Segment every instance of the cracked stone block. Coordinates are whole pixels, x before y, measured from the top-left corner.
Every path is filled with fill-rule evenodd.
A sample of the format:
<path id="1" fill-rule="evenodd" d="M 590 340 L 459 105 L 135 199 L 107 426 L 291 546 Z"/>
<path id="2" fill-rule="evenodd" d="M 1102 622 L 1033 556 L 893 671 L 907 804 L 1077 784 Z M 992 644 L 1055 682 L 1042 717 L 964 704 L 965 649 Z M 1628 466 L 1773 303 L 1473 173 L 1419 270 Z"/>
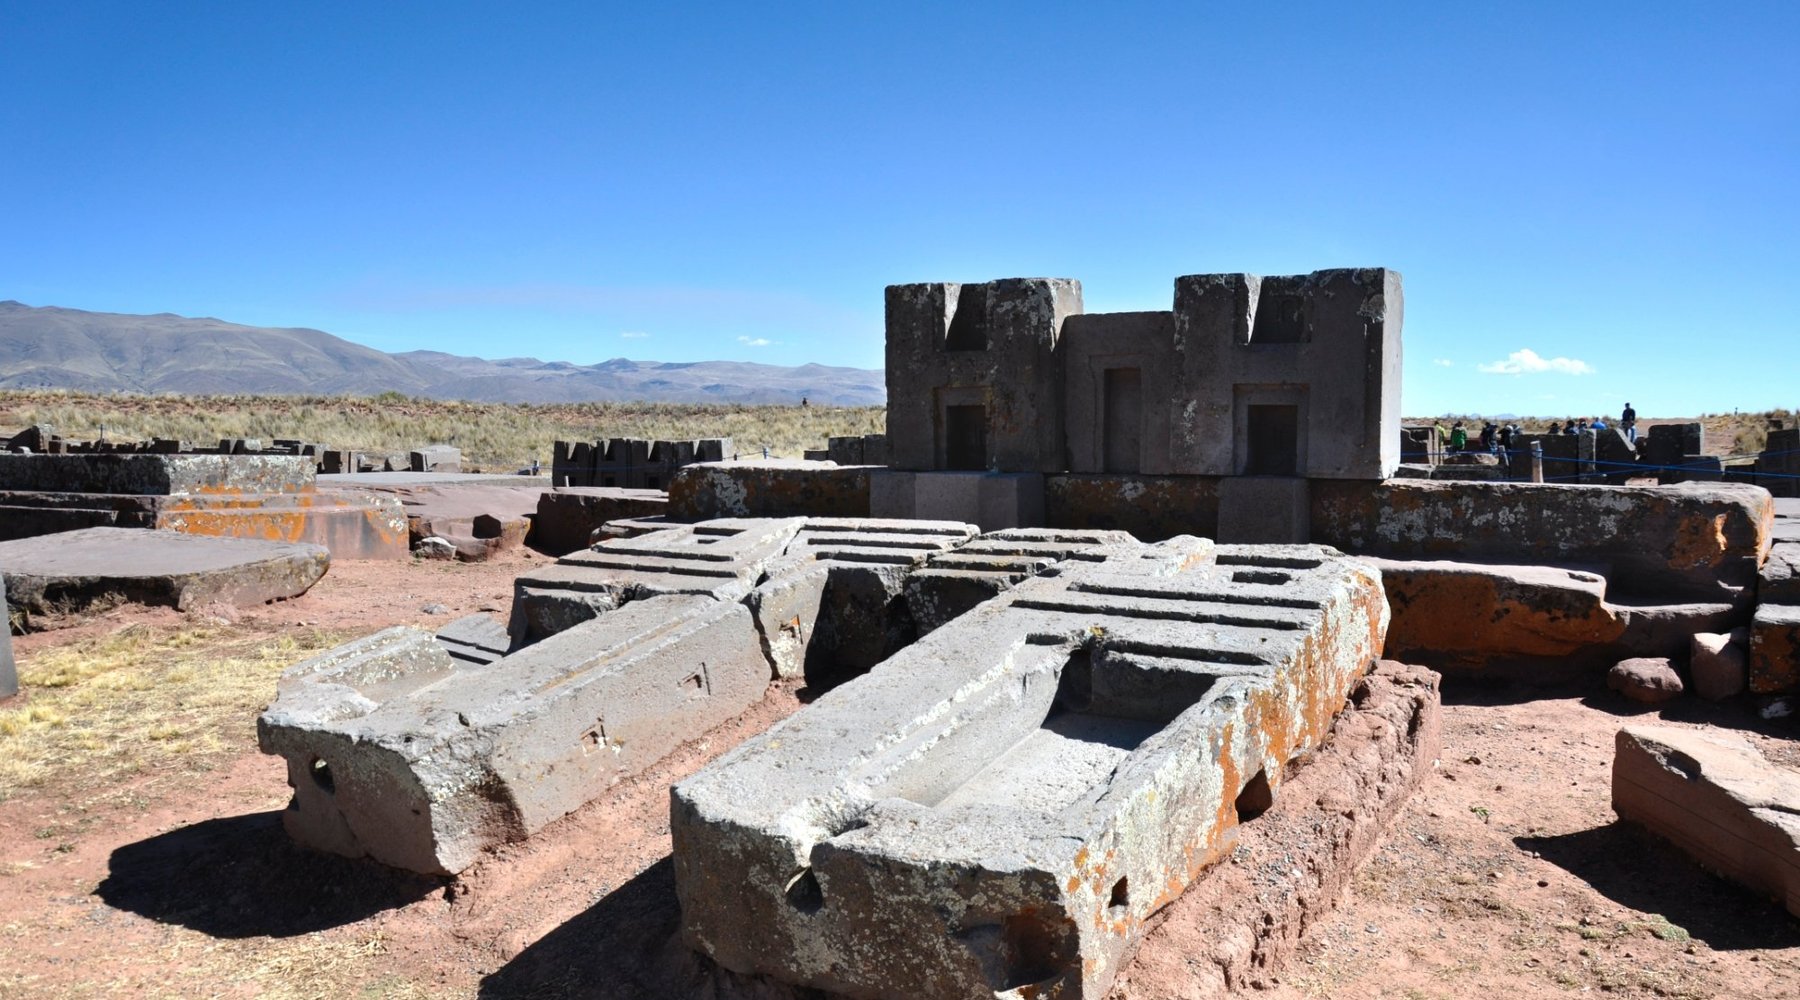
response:
<path id="1" fill-rule="evenodd" d="M 1628 726 L 1617 732 L 1612 784 L 1613 806 L 1621 818 L 1638 823 L 1674 844 L 1706 868 L 1783 904 L 1790 913 L 1800 917 L 1800 772 L 1768 762 L 1747 740 L 1726 733 L 1654 726 Z"/>
<path id="2" fill-rule="evenodd" d="M 520 642 L 532 642 L 643 597 L 674 594 L 697 594 L 736 602 L 753 589 L 771 561 L 781 556 L 805 521 L 800 518 L 777 519 L 723 519 L 673 527 L 633 537 L 612 538 L 516 579 L 511 632 Z"/>
<path id="3" fill-rule="evenodd" d="M 937 630 L 675 786 L 672 807 L 675 877 L 687 941 L 727 969 L 854 997 L 1101 996 L 1144 932 L 1147 920 L 1230 848 L 1237 823 L 1269 806 L 1289 758 L 1320 743 L 1354 683 L 1380 653 L 1389 611 L 1376 570 L 1316 546 L 1215 547 L 1201 539 L 1179 538 L 1157 545 L 1123 544 L 1099 548 L 1019 585 Z"/>
<path id="4" fill-rule="evenodd" d="M 275 701 L 257 722 L 261 750 L 286 757 L 294 796 L 283 823 L 294 840 L 313 848 L 431 874 L 455 874 L 496 844 L 520 840 L 593 798 L 610 785 L 657 762 L 684 740 L 736 716 L 763 696 L 772 674 L 746 607 L 700 595 L 671 595 L 641 599 L 485 665 L 453 656 L 430 632 L 406 627 L 390 629 L 297 665 L 282 676 Z"/>

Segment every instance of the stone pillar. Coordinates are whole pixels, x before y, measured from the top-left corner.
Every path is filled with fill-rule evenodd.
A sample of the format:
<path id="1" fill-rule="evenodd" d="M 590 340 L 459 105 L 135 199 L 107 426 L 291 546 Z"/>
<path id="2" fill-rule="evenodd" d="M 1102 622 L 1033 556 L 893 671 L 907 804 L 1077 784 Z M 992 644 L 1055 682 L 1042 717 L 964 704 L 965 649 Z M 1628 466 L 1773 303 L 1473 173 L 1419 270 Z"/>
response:
<path id="1" fill-rule="evenodd" d="M 0 576 L 0 700 L 18 693 L 18 683 L 10 639 L 10 613 L 5 597 L 4 578 Z"/>
<path id="2" fill-rule="evenodd" d="M 1530 444 L 1530 471 L 1529 480 L 1534 483 L 1544 483 L 1544 459 L 1542 442 L 1533 440 Z"/>
<path id="3" fill-rule="evenodd" d="M 1596 472 L 1596 433 L 1590 430 L 1578 432 L 1577 438 L 1579 482 L 1583 484 L 1596 484 L 1604 481 Z"/>

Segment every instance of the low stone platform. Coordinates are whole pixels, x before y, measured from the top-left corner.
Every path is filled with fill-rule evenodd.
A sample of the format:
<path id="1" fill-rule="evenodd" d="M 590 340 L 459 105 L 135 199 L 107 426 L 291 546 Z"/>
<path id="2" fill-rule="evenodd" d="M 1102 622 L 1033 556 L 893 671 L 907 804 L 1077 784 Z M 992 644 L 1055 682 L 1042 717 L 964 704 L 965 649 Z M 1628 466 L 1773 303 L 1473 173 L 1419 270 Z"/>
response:
<path id="1" fill-rule="evenodd" d="M 1653 726 L 1627 726 L 1617 733 L 1612 789 L 1613 805 L 1618 814 L 1673 842 L 1707 869 L 1781 903 L 1795 916 L 1800 916 L 1800 772 L 1767 762 L 1746 739 L 1725 733 Z"/>
<path id="2" fill-rule="evenodd" d="M 169 606 L 184 610 L 216 602 L 245 606 L 302 595 L 325 573 L 331 559 L 327 550 L 317 545 L 204 537 L 180 533 L 111 528 L 92 528 L 55 535 L 0 543 L 0 567 L 12 605 L 30 615 L 75 610 L 115 596 L 138 603 Z"/>
<path id="3" fill-rule="evenodd" d="M 1269 808 L 1291 755 L 1320 744 L 1353 684 L 1379 653 L 1389 611 L 1375 570 L 1328 549 L 1306 546 L 1220 547 L 1190 537 L 1155 545 L 1125 544 L 1086 553 L 1018 586 L 932 633 L 676 786 L 671 818 L 676 883 L 688 942 L 726 968 L 854 997 L 1100 996 L 1140 938 L 1148 920 L 1229 848 L 1236 824 Z"/>
<path id="4" fill-rule="evenodd" d="M 669 514 L 677 520 L 690 521 L 734 517 L 869 517 L 870 512 L 870 466 L 841 466 L 829 461 L 764 459 L 689 464 L 676 472 L 669 486 Z"/>

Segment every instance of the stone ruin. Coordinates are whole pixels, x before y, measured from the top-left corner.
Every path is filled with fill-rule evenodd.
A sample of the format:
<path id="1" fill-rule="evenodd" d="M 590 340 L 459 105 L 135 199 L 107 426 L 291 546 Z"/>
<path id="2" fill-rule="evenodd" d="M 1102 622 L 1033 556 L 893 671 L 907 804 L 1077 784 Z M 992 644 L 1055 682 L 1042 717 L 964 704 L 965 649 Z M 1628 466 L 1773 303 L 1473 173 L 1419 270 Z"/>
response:
<path id="1" fill-rule="evenodd" d="M 316 466 L 311 456 L 272 454 L 171 454 L 131 453 L 0 454 L 0 540 L 20 539 L 85 528 L 150 528 L 205 535 L 321 545 L 340 558 L 402 558 L 408 554 L 406 522 L 395 499 L 361 491 L 318 488 Z"/>
<path id="2" fill-rule="evenodd" d="M 122 454 L 302 456 L 312 459 L 318 473 L 335 475 L 387 471 L 454 473 L 461 472 L 461 450 L 449 445 L 431 445 L 376 463 L 361 452 L 297 439 L 274 439 L 266 444 L 259 438 L 223 438 L 215 446 L 199 445 L 187 440 L 158 438 L 143 441 L 69 440 L 47 425 L 31 425 L 0 444 L 0 453 L 74 455 Z"/>
<path id="3" fill-rule="evenodd" d="M 672 825 L 676 882 L 687 940 L 726 968 L 855 997 L 1100 996 L 1154 914 L 1230 848 L 1234 825 L 1268 807 L 1289 758 L 1317 746 L 1356 680 L 1380 651 L 1389 610 L 1374 572 L 1331 551 L 1308 547 L 1220 547 L 1195 538 L 1127 544 L 1093 548 L 965 614 L 676 786 Z"/>
<path id="4" fill-rule="evenodd" d="M 552 485 L 560 487 L 612 487 L 642 489 L 667 489 L 677 470 L 698 462 L 718 462 L 734 456 L 732 440 L 728 437 L 677 441 L 655 441 L 631 438 L 612 438 L 590 442 L 553 442 Z"/>
<path id="5" fill-rule="evenodd" d="M 1324 479 L 1382 480 L 1398 467 L 1402 294 L 1399 272 L 1367 267 L 1268 279 L 1246 274 L 1189 275 L 1176 279 L 1172 311 L 1085 315 L 1079 282 L 1069 279 L 1004 279 L 983 284 L 932 283 L 887 288 L 887 361 L 890 425 L 920 430 L 890 438 L 890 473 L 872 485 L 872 515 L 958 516 L 990 528 L 1041 524 L 1045 473 L 1219 477 L 1226 539 L 1304 542 L 1307 481 Z"/>
<path id="6" fill-rule="evenodd" d="M 1425 772 L 1435 745 L 1435 673 L 1374 661 L 1391 655 L 1463 677 L 1571 678 L 1627 656 L 1738 666 L 1740 688 L 1767 695 L 1800 689 L 1798 509 L 1734 483 L 1632 487 L 1390 479 L 1407 444 L 1398 423 L 1399 275 L 1365 268 L 1277 279 L 1224 275 L 1178 278 L 1172 312 L 1083 315 L 1078 283 L 1050 279 L 893 286 L 888 293 L 891 426 L 929 430 L 887 440 L 887 469 L 851 462 L 693 463 L 674 469 L 667 516 L 611 521 L 591 545 L 518 578 L 509 622 L 474 615 L 436 632 L 394 628 L 292 667 L 258 726 L 263 750 L 286 757 L 294 798 L 283 823 L 302 844 L 424 872 L 457 873 L 495 845 L 524 838 L 757 702 L 775 684 L 806 685 L 812 703 L 675 786 L 672 805 L 673 863 L 685 942 L 727 971 L 852 997 L 1101 996 L 1115 980 L 1155 913 L 1199 879 L 1370 692 L 1410 683 L 1417 711 L 1398 715 Z M 653 447 L 559 446 L 554 476 L 643 475 Z M 1640 734 L 1617 766 L 1651 795 L 1677 753 Z M 1721 810 L 1713 825 L 1769 838 L 1767 804 L 1739 787 L 1744 823 Z M 1659 829 L 1638 794 L 1619 784 L 1619 812 Z M 1770 867 L 1737 877 L 1773 886 Z M 1685 460 L 1701 447 L 1674 434 Z"/>

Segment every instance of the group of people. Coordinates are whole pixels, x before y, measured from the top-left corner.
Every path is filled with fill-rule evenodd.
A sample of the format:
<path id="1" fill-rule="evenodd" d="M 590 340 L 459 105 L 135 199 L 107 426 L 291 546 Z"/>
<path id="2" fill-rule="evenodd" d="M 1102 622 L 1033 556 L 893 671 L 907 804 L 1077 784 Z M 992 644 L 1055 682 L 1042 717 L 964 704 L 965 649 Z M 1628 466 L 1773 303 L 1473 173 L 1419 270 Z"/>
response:
<path id="1" fill-rule="evenodd" d="M 1485 423 L 1479 433 L 1479 447 L 1471 448 L 1467 430 L 1462 421 L 1456 421 L 1448 432 L 1447 450 L 1452 453 L 1475 451 L 1497 453 L 1511 450 L 1514 440 L 1524 433 L 1515 422 L 1502 426 L 1490 421 Z"/>
<path id="2" fill-rule="evenodd" d="M 1510 451 L 1524 433 L 1516 422 L 1501 426 L 1491 421 L 1485 422 L 1479 433 L 1478 447 L 1471 447 L 1468 431 L 1462 421 L 1456 421 L 1445 436 L 1440 424 L 1438 438 L 1446 441 L 1448 453 L 1476 451 L 1498 453 Z M 1546 433 L 1574 435 L 1587 430 L 1604 431 L 1611 426 L 1601 416 L 1592 418 L 1569 418 L 1565 421 L 1551 423 Z M 1636 425 L 1637 417 L 1635 409 L 1627 402 L 1616 425 L 1625 435 L 1628 441 L 1635 443 L 1637 436 Z"/>

